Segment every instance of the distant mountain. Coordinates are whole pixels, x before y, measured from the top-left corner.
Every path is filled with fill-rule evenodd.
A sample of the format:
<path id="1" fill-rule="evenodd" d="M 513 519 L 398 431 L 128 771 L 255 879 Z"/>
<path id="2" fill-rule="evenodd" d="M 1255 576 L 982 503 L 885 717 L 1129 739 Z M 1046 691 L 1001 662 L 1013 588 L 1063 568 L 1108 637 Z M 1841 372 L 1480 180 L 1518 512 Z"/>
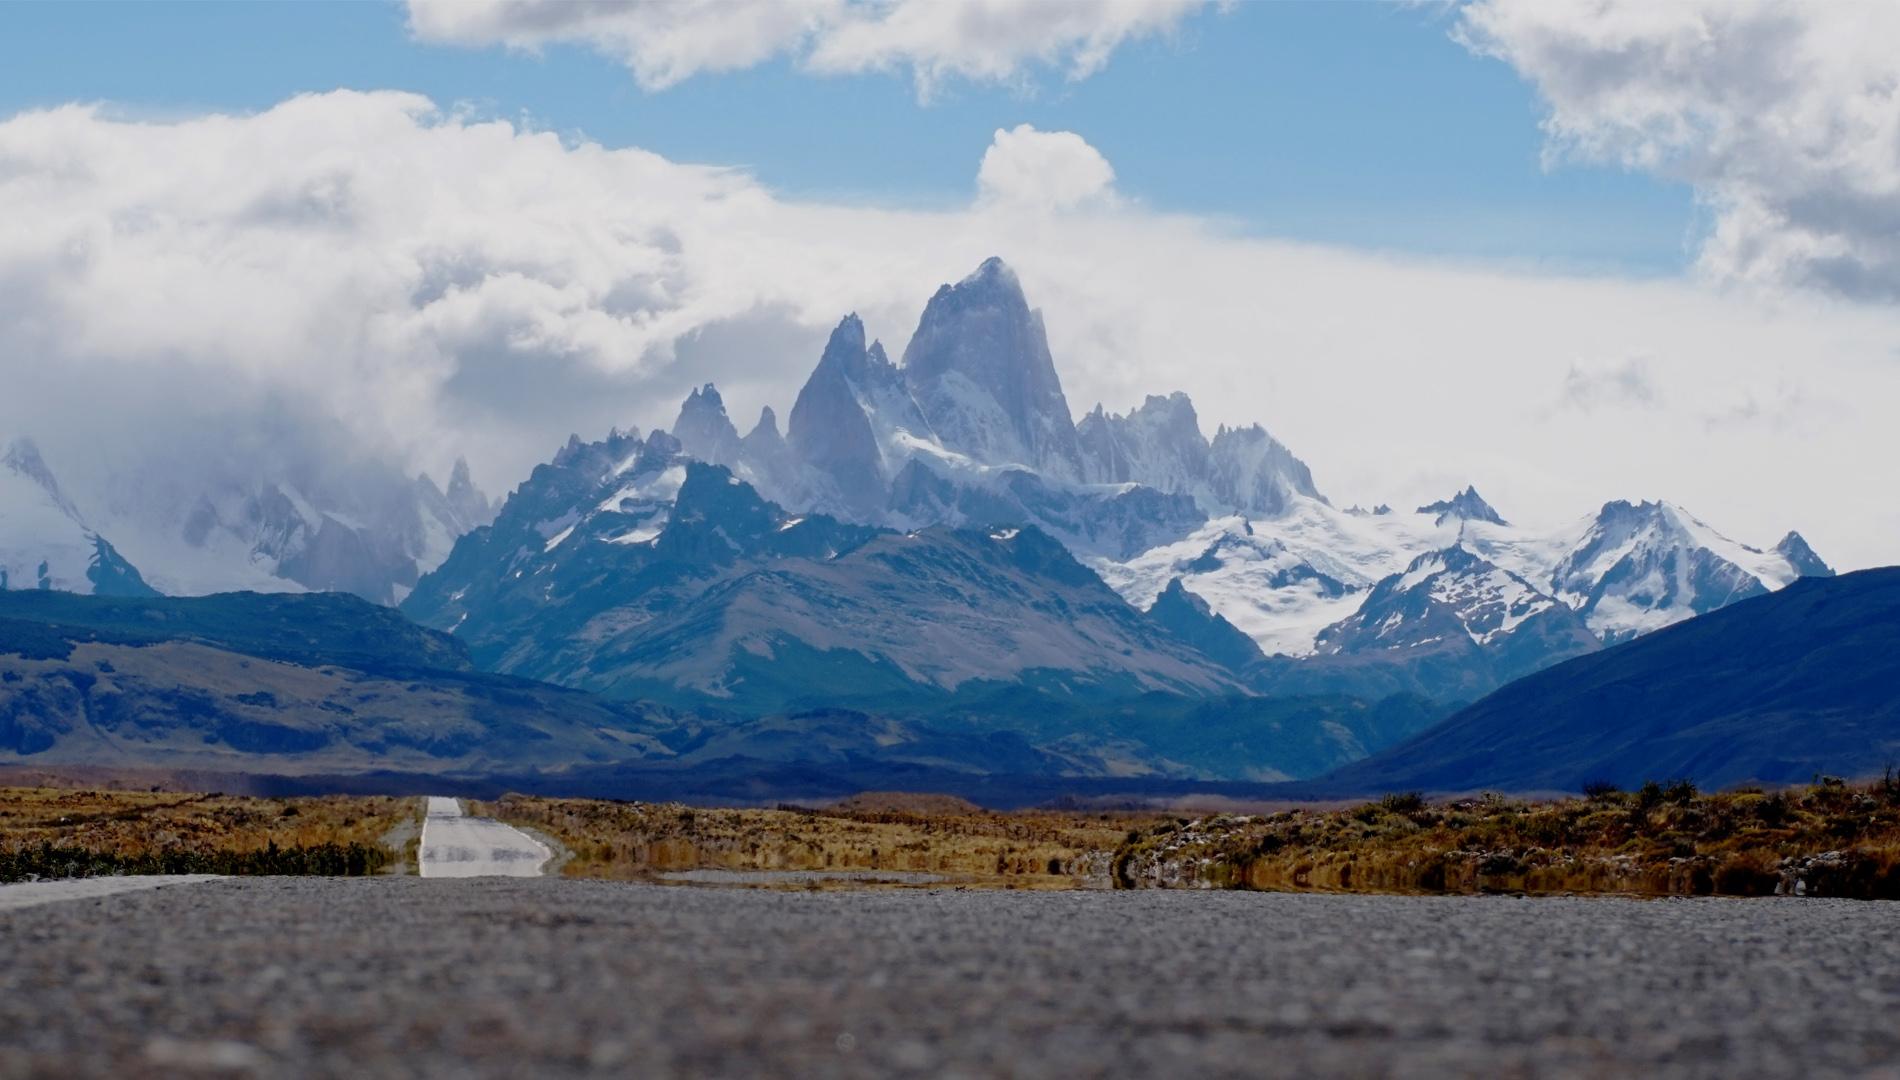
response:
<path id="1" fill-rule="evenodd" d="M 1790 533 L 1775 551 L 1766 552 L 1729 541 L 1693 515 L 1668 502 L 1608 502 L 1572 541 L 1548 575 L 1555 594 L 1580 611 L 1593 630 L 1607 641 L 1618 641 L 1779 588 L 1802 576 L 1825 576 L 1833 573 L 1797 533 Z"/>
<path id="2" fill-rule="evenodd" d="M 1055 540 L 1136 609 L 1159 612 L 1221 671 L 1266 694 L 1421 695 L 1464 704 L 1536 668 L 1828 569 L 1795 533 L 1770 553 L 1734 543 L 1671 504 L 1609 503 L 1595 517 L 1553 534 L 1515 527 L 1472 486 L 1410 513 L 1337 510 L 1320 492 L 1307 465 L 1261 426 L 1220 427 L 1209 440 L 1187 395 L 1152 396 L 1123 416 L 1098 407 L 1073 424 L 1039 316 L 1008 267 L 994 259 L 932 296 L 900 363 L 893 362 L 855 314 L 841 319 L 793 405 L 782 437 L 770 410 L 742 437 L 715 385 L 697 387 L 682 404 L 672 434 L 617 433 L 601 444 L 572 439 L 553 465 L 565 475 L 530 479 L 490 536 L 471 535 L 407 610 L 470 639 L 482 663 L 618 693 L 730 693 L 742 681 L 760 708 L 823 703 L 764 670 L 790 670 L 775 634 L 822 649 L 833 666 L 827 692 L 873 698 L 927 685 L 949 691 L 966 676 L 927 676 L 902 654 L 929 635 L 914 591 L 932 588 L 930 576 L 898 583 L 852 551 L 887 531 L 917 538 L 952 566 L 945 529 L 994 539 L 1026 530 Z M 721 466 L 801 532 L 838 537 L 822 584 L 802 563 L 771 563 L 774 573 L 701 595 L 719 575 L 787 556 L 766 545 L 705 566 L 659 571 L 646 544 L 671 527 L 688 460 Z M 812 589 L 843 607 L 796 628 Z M 1003 597 L 1004 610 L 1050 633 L 1041 616 Z M 997 681 L 1018 678 L 1009 656 L 986 659 Z M 1256 664 L 1220 625 L 1246 636 L 1268 662 Z M 1442 564 L 1419 589 L 1411 571 L 1430 558 Z M 660 633 L 672 634 L 670 659 L 659 661 Z M 930 615 L 940 625 L 961 625 L 941 606 Z"/>
<path id="3" fill-rule="evenodd" d="M 943 448 L 986 465 L 1027 467 L 1059 481 L 1078 481 L 1083 473 L 1074 422 L 1049 350 L 1041 314 L 1030 309 L 1015 274 L 999 258 L 990 258 L 959 283 L 943 286 L 932 296 L 906 349 L 901 370 L 905 385 Z"/>
<path id="4" fill-rule="evenodd" d="M 1673 505 L 1612 503 L 1591 519 L 1553 534 L 1517 528 L 1471 486 L 1411 513 L 1338 511 L 1322 496 L 1306 464 L 1260 426 L 1220 429 L 1208 440 L 1187 395 L 1149 396 L 1138 408 L 1118 416 L 1098 406 L 1066 432 L 1067 407 L 1040 325 L 1009 268 L 991 259 L 966 280 L 937 291 L 901 365 L 888 360 L 854 315 L 841 323 L 793 410 L 787 461 L 768 467 L 766 453 L 737 455 L 734 469 L 793 512 L 824 511 L 852 521 L 907 530 L 943 525 L 1000 530 L 1030 523 L 1062 541 L 1136 607 L 1148 608 L 1175 579 L 1270 655 L 1304 657 L 1338 650 L 1376 587 L 1422 556 L 1458 546 L 1519 580 L 1534 596 L 1577 613 L 1598 641 L 1614 642 L 1829 569 L 1795 533 L 1769 553 L 1735 543 Z M 1575 654 L 1574 624 L 1546 639 L 1553 617 L 1529 622 L 1530 640 L 1506 649 L 1521 620 L 1490 630 L 1486 649 L 1450 652 L 1513 657 L 1500 668 L 1485 660 L 1464 677 L 1451 653 L 1420 627 L 1393 627 L 1381 656 L 1328 665 L 1327 686 L 1349 669 L 1414 668 L 1377 683 L 1481 695 L 1524 666 Z M 719 450 L 694 427 L 685 450 L 701 460 L 722 461 Z M 680 422 L 713 392 L 708 387 L 690 399 Z M 719 423 L 719 447 L 731 447 L 730 423 Z M 1421 608 L 1396 613 L 1401 621 L 1423 616 Z"/>
<path id="5" fill-rule="evenodd" d="M 365 472 L 346 483 L 314 473 L 304 477 L 264 477 L 211 484 L 201 490 L 181 520 L 174 520 L 167 508 L 147 502 L 123 506 L 115 518 L 143 558 L 163 571 L 159 579 L 170 592 L 191 595 L 242 588 L 349 592 L 380 603 L 397 603 L 423 574 L 441 562 L 460 536 L 488 519 L 493 509 L 472 482 L 465 462 L 457 461 L 446 492 L 426 475 L 410 480 L 378 471 Z"/>
<path id="6" fill-rule="evenodd" d="M 292 774 L 401 770 L 466 775 L 673 756 L 659 737 L 680 727 L 679 717 L 646 706 L 610 704 L 570 690 L 470 671 L 460 643 L 410 623 L 394 612 L 349 596 L 229 594 L 202 598 L 93 598 L 45 592 L 0 593 L 0 761 Z"/>
<path id="7" fill-rule="evenodd" d="M 1434 525 L 1442 526 L 1454 520 L 1483 522 L 1499 526 L 1509 525 L 1479 494 L 1474 486 L 1468 486 L 1465 490 L 1446 500 L 1441 500 L 1418 508 L 1416 514 L 1434 517 Z"/>
<path id="8" fill-rule="evenodd" d="M 398 672 L 413 670 L 473 671 L 466 646 L 455 637 L 419 626 L 393 610 L 347 594 L 274 594 L 236 593 L 187 598 L 82 596 L 53 591 L 0 591 L 0 620 L 57 627 L 70 641 L 94 641 L 135 646 L 166 642 L 192 643 L 305 666 L 339 665 L 365 671 Z"/>
<path id="9" fill-rule="evenodd" d="M 1805 782 L 1818 773 L 1855 777 L 1877 773 L 1900 759 L 1900 567 L 1799 580 L 1772 595 L 1761 595 L 1521 679 L 1420 735 L 1334 772 L 1311 785 L 1320 792 L 1355 793 L 1401 790 L 1577 790 L 1595 780 L 1631 787 L 1651 779 L 1688 778 L 1708 788 L 1748 782 Z"/>
<path id="10" fill-rule="evenodd" d="M 1250 676 L 1266 659 L 1252 639 L 1214 611 L 1206 601 L 1186 590 L 1177 577 L 1162 592 L 1148 612 L 1149 616 L 1180 639 L 1238 675 Z"/>
<path id="11" fill-rule="evenodd" d="M 202 594 L 221 591 L 347 591 L 386 604 L 399 600 L 421 575 L 445 558 L 457 538 L 493 514 L 487 499 L 473 484 L 466 464 L 458 460 L 445 491 L 426 475 L 411 479 L 379 469 L 304 469 L 299 476 L 247 473 L 248 463 L 234 459 L 227 475 L 215 479 L 164 471 L 155 479 L 130 466 L 103 488 L 64 488 L 31 439 L 19 438 L 0 456 L 0 588 L 42 587 L 80 592 Z"/>
<path id="12" fill-rule="evenodd" d="M 817 366 L 798 395 L 789 416 L 788 445 L 803 473 L 795 498 L 858 520 L 876 520 L 889 499 L 889 481 L 907 464 L 912 446 L 935 446 L 934 433 L 908 389 L 901 371 L 887 359 L 881 343 L 867 343 L 862 322 L 854 314 L 842 320 L 831 336 Z"/>
<path id="13" fill-rule="evenodd" d="M 906 717 L 829 708 L 753 716 L 616 701 L 525 679 L 474 672 L 459 640 L 412 624 L 394 612 L 344 594 L 228 594 L 199 598 L 113 598 L 34 590 L 0 593 L 0 765 L 95 766 L 269 778 L 277 790 L 527 790 L 649 798 L 681 793 L 756 800 L 893 789 L 965 791 L 1008 803 L 1120 783 L 1123 791 L 1174 790 L 1198 778 L 1253 782 L 1311 776 L 1424 728 L 1443 713 L 1418 699 L 1195 697 L 1163 692 L 1105 700 L 992 683 L 943 697 Z"/>
<path id="14" fill-rule="evenodd" d="M 1126 414 L 1097 407 L 1073 419 L 1042 319 L 1018 278 L 999 258 L 936 290 L 895 362 L 855 314 L 843 317 L 779 427 L 779 414 L 766 407 L 748 431 L 710 382 L 691 391 L 667 433 L 615 432 L 602 444 L 573 438 L 553 465 L 567 469 L 577 458 L 618 454 L 543 486 L 531 478 L 519 513 L 550 530 L 531 544 L 512 527 L 487 539 L 473 537 L 497 513 L 459 463 L 446 490 L 427 478 L 328 460 L 294 465 L 236 462 L 223 478 L 137 474 L 105 491 L 57 494 L 49 502 L 44 484 L 22 479 L 0 515 L 4 580 L 12 586 L 202 593 L 225 590 L 345 590 L 382 603 L 400 603 L 461 541 L 473 551 L 450 578 L 520 608 L 496 626 L 551 620 L 518 639 L 523 650 L 581 631 L 562 622 L 589 603 L 534 600 L 522 579 L 482 583 L 482 567 L 520 562 L 514 549 L 494 550 L 504 536 L 522 541 L 523 551 L 600 512 L 603 471 L 674 456 L 721 467 L 789 517 L 936 537 L 942 528 L 994 536 L 1030 528 L 1058 542 L 1134 607 L 1146 612 L 1178 580 L 1179 592 L 1165 611 L 1188 611 L 1198 601 L 1273 659 L 1250 686 L 1271 693 L 1312 691 L 1376 696 L 1405 691 L 1461 703 L 1579 648 L 1574 625 L 1554 608 L 1571 611 L 1599 643 L 1615 643 L 1830 569 L 1796 532 L 1767 550 L 1735 542 L 1671 502 L 1608 502 L 1595 514 L 1556 532 L 1520 528 L 1470 486 L 1409 513 L 1333 508 L 1305 462 L 1259 423 L 1203 431 L 1195 405 L 1184 393 L 1150 395 Z M 1399 602 L 1379 590 L 1420 558 L 1455 549 L 1483 561 L 1523 590 L 1538 619 L 1505 618 L 1494 628 L 1442 634 L 1443 603 Z M 618 536 L 643 536 L 664 529 L 684 474 L 661 471 L 617 522 Z M 543 552 L 552 562 L 594 558 Z M 457 633 L 481 633 L 479 616 Z"/>
<path id="15" fill-rule="evenodd" d="M 1317 640 L 1318 655 L 1371 655 L 1430 652 L 1439 657 L 1457 657 L 1453 669 L 1467 677 L 1452 685 L 1429 688 L 1439 698 L 1473 697 L 1556 662 L 1601 648 L 1579 615 L 1522 578 L 1457 545 L 1417 557 L 1402 573 L 1387 577 L 1372 588 L 1356 613 L 1322 631 Z"/>
<path id="16" fill-rule="evenodd" d="M 1796 533 L 1768 552 L 1735 542 L 1673 504 L 1612 502 L 1590 518 L 1549 533 L 1513 526 L 1471 487 L 1454 496 L 1407 513 L 1341 511 L 1305 496 L 1295 496 L 1278 515 L 1217 518 L 1183 537 L 1128 558 L 1090 557 L 1090 565 L 1133 602 L 1143 605 L 1175 577 L 1257 641 L 1268 655 L 1307 657 L 1337 649 L 1322 645 L 1323 634 L 1335 640 L 1352 628 L 1345 621 L 1367 609 L 1377 585 L 1405 573 L 1414 561 L 1455 546 L 1514 576 L 1536 595 L 1575 612 L 1600 642 L 1615 643 L 1741 599 L 1773 591 L 1805 575 L 1833 573 Z M 1422 628 L 1393 626 L 1388 641 L 1408 650 L 1436 636 Z M 1424 612 L 1397 613 L 1401 622 Z"/>
<path id="17" fill-rule="evenodd" d="M 1791 531 L 1773 549 L 1787 564 L 1797 577 L 1835 577 L 1835 571 L 1813 550 L 1799 533 Z"/>
<path id="18" fill-rule="evenodd" d="M 1313 481 L 1309 468 L 1258 425 L 1245 428 L 1220 427 L 1211 443 L 1202 433 L 1194 406 L 1188 396 L 1178 392 L 1166 397 L 1149 396 L 1142 406 L 1125 415 L 1108 414 L 1100 404 L 1076 426 L 1087 478 L 1098 483 L 1137 484 L 1171 494 L 1187 494 L 1207 513 L 1279 514 L 1293 498 L 1300 496 L 1324 502 Z"/>
<path id="19" fill-rule="evenodd" d="M 88 526 L 31 440 L 15 439 L 0 457 L 0 591 L 24 589 L 59 590 L 87 594 L 136 596 L 156 594 L 133 565 L 117 552 L 110 542 Z"/>
<path id="20" fill-rule="evenodd" d="M 482 666 L 624 697 L 710 700 L 754 714 L 807 704 L 936 700 L 984 684 L 1032 684 L 1067 694 L 1110 696 L 1165 689 L 1194 694 L 1242 692 L 1232 674 L 1123 601 L 1056 541 L 1033 527 L 1003 530 L 932 528 L 900 532 L 782 511 L 727 469 L 687 459 L 671 437 L 658 433 L 638 442 L 628 438 L 571 447 L 512 496 L 493 525 L 471 535 L 403 607 L 422 622 L 455 632 Z"/>

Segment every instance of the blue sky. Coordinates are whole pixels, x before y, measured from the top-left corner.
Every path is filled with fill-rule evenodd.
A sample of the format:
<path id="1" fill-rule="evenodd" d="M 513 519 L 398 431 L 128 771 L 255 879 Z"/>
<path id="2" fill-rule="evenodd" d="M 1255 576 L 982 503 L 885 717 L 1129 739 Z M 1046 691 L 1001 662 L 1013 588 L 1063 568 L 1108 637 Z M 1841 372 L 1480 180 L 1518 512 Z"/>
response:
<path id="1" fill-rule="evenodd" d="M 296 93 L 344 88 L 414 90 L 435 100 L 617 146 L 641 146 L 676 160 L 742 166 L 785 195 L 908 206 L 941 205 L 968 199 L 974 167 L 996 128 L 1021 124 L 1080 133 L 1114 164 L 1119 191 L 1153 209 L 1221 217 L 1262 236 L 1642 277 L 1675 274 L 1692 262 L 1699 223 L 1690 189 L 1646 175 L 1584 164 L 1545 169 L 1539 102 L 1508 65 L 1474 56 L 1450 38 L 1448 9 L 1359 3 L 1253 3 L 1189 18 L 1172 37 L 1133 41 L 1117 50 L 1104 71 L 1077 82 L 1047 73 L 1030 89 L 954 83 L 929 103 L 918 102 L 906 73 L 813 77 L 782 58 L 748 70 L 695 77 L 663 91 L 644 92 L 621 64 L 581 46 L 549 45 L 540 55 L 413 42 L 398 4 L 0 4 L 0 113 L 75 101 L 108 101 L 138 115 L 263 109 Z"/>

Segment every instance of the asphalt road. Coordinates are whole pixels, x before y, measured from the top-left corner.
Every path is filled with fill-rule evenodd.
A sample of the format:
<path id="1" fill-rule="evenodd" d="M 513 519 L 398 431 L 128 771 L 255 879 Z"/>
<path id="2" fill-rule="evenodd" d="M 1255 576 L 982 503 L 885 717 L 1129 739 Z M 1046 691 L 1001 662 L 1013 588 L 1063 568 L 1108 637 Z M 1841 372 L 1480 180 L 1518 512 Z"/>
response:
<path id="1" fill-rule="evenodd" d="M 788 891 L 527 879 L 239 879 L 0 912 L 0 1076 L 146 1074 L 386 1076 L 767 1075 L 1095 1076 L 1100 1075 L 1900 1075 L 1900 905 L 1817 900 L 1685 901 L 1290 896 L 1230 893 L 1023 893 L 944 890 Z"/>
<path id="2" fill-rule="evenodd" d="M 429 796 L 418 849 L 418 871 L 421 877 L 459 878 L 489 876 L 533 877 L 539 875 L 544 864 L 553 856 L 548 846 L 512 827 L 491 819 L 467 817 L 455 798 Z"/>
<path id="3" fill-rule="evenodd" d="M 221 880 L 218 875 L 149 875 L 145 876 L 111 876 L 0 884 L 0 912 L 58 902 L 92 899 L 128 892 L 183 886 Z"/>

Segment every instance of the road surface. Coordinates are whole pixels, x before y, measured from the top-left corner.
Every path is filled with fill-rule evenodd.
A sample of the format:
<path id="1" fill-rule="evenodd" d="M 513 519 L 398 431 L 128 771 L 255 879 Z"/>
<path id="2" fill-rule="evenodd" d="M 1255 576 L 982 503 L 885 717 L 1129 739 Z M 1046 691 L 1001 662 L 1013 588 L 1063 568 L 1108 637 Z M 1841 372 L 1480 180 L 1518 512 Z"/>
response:
<path id="1" fill-rule="evenodd" d="M 979 1076 L 1900 1076 L 1900 904 L 1796 899 L 1663 901 L 1283 895 L 1211 892 L 813 891 L 646 885 L 553 878 L 460 880 L 248 878 L 0 913 L 0 1076 L 220 1075 L 225 1076 Z"/>
<path id="2" fill-rule="evenodd" d="M 418 849 L 418 873 L 424 878 L 461 878 L 490 876 L 539 877 L 542 867 L 553 855 L 547 846 L 516 829 L 491 819 L 466 817 L 457 799 L 430 796 Z"/>
<path id="3" fill-rule="evenodd" d="M 0 885 L 0 912 L 62 901 L 96 899 L 127 892 L 203 883 L 222 879 L 217 875 L 149 875 L 145 876 L 114 876 L 16 883 Z"/>

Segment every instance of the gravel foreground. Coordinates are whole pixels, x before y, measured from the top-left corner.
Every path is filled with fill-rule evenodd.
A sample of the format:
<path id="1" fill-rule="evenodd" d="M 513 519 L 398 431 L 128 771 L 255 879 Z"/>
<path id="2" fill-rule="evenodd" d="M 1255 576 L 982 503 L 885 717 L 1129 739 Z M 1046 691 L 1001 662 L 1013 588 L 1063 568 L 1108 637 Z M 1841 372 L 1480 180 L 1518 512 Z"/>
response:
<path id="1" fill-rule="evenodd" d="M 570 881 L 244 878 L 0 913 L 0 1075 L 498 1076 L 627 1075 L 1369 1075 L 1900 1075 L 1900 905 L 1846 901 L 1433 898 L 1162 892 L 782 891 Z"/>

